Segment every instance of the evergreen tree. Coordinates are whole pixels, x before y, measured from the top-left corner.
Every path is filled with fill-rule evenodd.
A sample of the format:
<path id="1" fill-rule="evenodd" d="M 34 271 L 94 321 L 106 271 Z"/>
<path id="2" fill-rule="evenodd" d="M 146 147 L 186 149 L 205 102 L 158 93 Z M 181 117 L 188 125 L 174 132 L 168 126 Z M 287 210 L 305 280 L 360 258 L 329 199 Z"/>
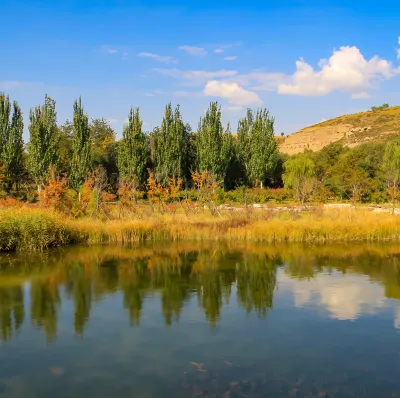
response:
<path id="1" fill-rule="evenodd" d="M 81 98 L 74 103 L 73 129 L 72 140 L 72 155 L 71 168 L 70 181 L 73 188 L 78 189 L 86 179 L 91 167 L 91 137 L 88 119 L 88 115 L 84 113 Z"/>
<path id="2" fill-rule="evenodd" d="M 130 181 L 134 180 L 135 181 L 142 186 L 145 184 L 146 176 L 146 170 L 148 159 L 148 146 L 146 136 L 142 130 L 142 123 L 140 116 L 139 107 L 135 110 L 131 108 L 127 123 L 124 127 L 123 133 L 123 137 L 119 145 L 118 156 L 118 161 L 119 175 L 121 180 Z"/>
<path id="3" fill-rule="evenodd" d="M 257 111 L 255 118 L 253 112 L 248 110 L 246 118 L 239 121 L 238 128 L 238 142 L 239 156 L 245 170 L 248 180 L 254 185 L 258 184 L 262 187 L 265 180 L 273 174 L 278 158 L 277 145 L 274 134 L 274 118 L 270 116 L 269 111 L 265 109 Z"/>
<path id="4" fill-rule="evenodd" d="M 5 168 L 4 172 L 8 187 L 8 192 L 9 192 L 13 184 L 17 184 L 23 172 L 23 152 L 24 148 L 23 137 L 23 118 L 21 110 L 17 102 L 14 102 L 13 107 L 13 114 L 9 130 L 8 136 L 6 139 L 3 155 L 3 159 Z"/>
<path id="5" fill-rule="evenodd" d="M 30 123 L 29 127 L 30 137 L 30 141 L 28 145 L 28 166 L 31 176 L 40 190 L 40 185 L 45 183 L 50 169 L 56 168 L 59 158 L 59 133 L 57 125 L 57 116 L 55 108 L 55 101 L 46 95 L 45 98 L 45 103 L 42 107 L 38 106 L 30 110 Z"/>
<path id="6" fill-rule="evenodd" d="M 198 166 L 200 172 L 211 172 L 215 177 L 219 178 L 223 177 L 224 169 L 223 160 L 221 156 L 223 129 L 221 119 L 221 110 L 217 102 L 212 102 L 209 107 L 204 117 L 200 119 L 197 137 L 197 146 Z"/>
<path id="7" fill-rule="evenodd" d="M 185 178 L 187 174 L 186 170 L 187 166 L 187 151 L 188 135 L 187 126 L 183 123 L 179 106 L 177 106 L 174 112 L 170 103 L 166 106 L 161 128 L 155 130 L 153 135 L 155 155 L 154 157 L 155 167 L 155 172 L 158 179 L 164 184 L 169 177 L 180 177 Z"/>

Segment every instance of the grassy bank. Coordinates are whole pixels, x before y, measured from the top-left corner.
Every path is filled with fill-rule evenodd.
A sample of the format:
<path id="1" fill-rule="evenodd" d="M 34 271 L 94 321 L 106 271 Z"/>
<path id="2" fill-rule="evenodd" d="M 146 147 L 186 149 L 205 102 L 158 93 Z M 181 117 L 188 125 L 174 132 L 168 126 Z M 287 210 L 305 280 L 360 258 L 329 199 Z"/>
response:
<path id="1" fill-rule="evenodd" d="M 31 209 L 27 207 L 0 210 L 0 251 L 26 250 L 31 251 L 39 251 L 48 248 L 62 246 L 75 243 L 87 241 L 87 236 L 74 228 L 69 223 L 63 216 L 49 211 L 35 209 Z"/>
<path id="2" fill-rule="evenodd" d="M 90 219 L 71 219 L 51 211 L 21 207 L 23 208 L 0 210 L 0 251 L 23 250 L 33 251 L 76 243 L 131 243 L 143 241 L 159 241 L 166 240 L 179 241 L 186 240 L 209 241 L 259 241 L 271 243 L 284 242 L 309 242 L 313 243 L 359 241 L 400 241 L 400 218 L 387 213 L 377 213 L 360 208 L 348 209 L 323 209 L 319 208 L 301 213 L 285 211 L 276 214 L 265 210 L 249 213 L 245 212 L 223 213 L 218 217 L 212 217 L 208 212 L 187 217 L 183 214 L 168 215 L 156 214 L 144 218 L 104 222 Z"/>

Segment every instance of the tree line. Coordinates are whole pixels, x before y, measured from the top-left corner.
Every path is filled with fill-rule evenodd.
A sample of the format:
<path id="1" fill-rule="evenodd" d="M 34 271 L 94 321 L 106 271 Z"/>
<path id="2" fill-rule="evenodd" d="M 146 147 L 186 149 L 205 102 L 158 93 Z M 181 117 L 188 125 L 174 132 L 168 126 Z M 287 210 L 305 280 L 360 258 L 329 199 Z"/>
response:
<path id="1" fill-rule="evenodd" d="M 246 116 L 239 121 L 236 135 L 232 134 L 230 125 L 223 127 L 221 108 L 217 102 L 212 102 L 200 121 L 196 133 L 183 119 L 179 105 L 174 109 L 170 103 L 166 105 L 160 126 L 149 132 L 144 130 L 139 108 L 131 108 L 120 140 L 116 140 L 116 133 L 105 118 L 89 120 L 80 98 L 74 102 L 72 120 L 59 125 L 57 119 L 56 102 L 46 94 L 43 105 L 33 107 L 29 114 L 29 143 L 23 144 L 24 121 L 21 109 L 16 101 L 12 102 L 8 96 L 0 93 L 0 176 L 4 191 L 8 194 L 19 190 L 22 185 L 35 186 L 39 192 L 51 174 L 67 176 L 69 186 L 78 191 L 90 173 L 99 166 L 105 169 L 109 183 L 115 187 L 121 182 L 132 182 L 139 188 L 144 188 L 150 171 L 161 185 L 166 185 L 171 178 L 181 178 L 186 189 L 193 185 L 192 175 L 196 172 L 210 174 L 228 190 L 240 185 L 255 186 L 279 186 L 282 163 L 274 133 L 274 119 L 266 109 L 248 110 Z"/>
<path id="2" fill-rule="evenodd" d="M 57 119 L 56 102 L 46 94 L 43 105 L 31 108 L 29 115 L 29 141 L 25 144 L 23 140 L 24 125 L 22 112 L 17 102 L 0 93 L 0 184 L 4 195 L 15 195 L 21 198 L 30 190 L 33 198 L 48 182 L 51 175 L 62 176 L 70 188 L 79 193 L 90 175 L 101 175 L 102 184 L 115 193 L 123 192 L 122 186 L 129 186 L 129 191 L 149 190 L 149 181 L 156 187 L 167 187 L 171 180 L 180 179 L 179 187 L 187 189 L 195 187 L 200 173 L 206 173 L 214 182 L 209 185 L 215 187 L 222 186 L 227 191 L 240 187 L 254 187 L 287 188 L 281 191 L 268 190 L 276 201 L 295 199 L 303 203 L 310 200 L 324 202 L 330 199 L 350 200 L 354 202 L 395 203 L 400 199 L 400 139 L 396 137 L 386 142 L 372 142 L 349 148 L 339 141 L 331 144 L 316 153 L 306 149 L 303 153 L 291 156 L 279 153 L 274 130 L 274 119 L 267 109 L 251 110 L 238 122 L 236 134 L 232 134 L 230 125 L 223 127 L 221 107 L 213 101 L 200 119 L 196 132 L 183 119 L 179 105 L 174 108 L 167 103 L 160 125 L 151 131 L 144 131 L 139 108 L 131 108 L 124 126 L 121 139 L 117 140 L 116 133 L 107 120 L 103 118 L 90 120 L 80 98 L 73 103 L 72 120 L 59 125 Z M 256 202 L 271 200 L 264 189 L 249 198 Z M 237 200 L 236 196 L 243 196 L 240 190 L 230 199 Z"/>
<path id="3" fill-rule="evenodd" d="M 390 202 L 395 205 L 400 198 L 400 137 L 395 137 L 385 142 L 371 142 L 362 144 L 353 148 L 349 148 L 339 141 L 330 144 L 317 152 L 306 150 L 302 153 L 292 156 L 285 161 L 283 179 L 285 187 L 293 190 L 294 197 L 303 203 L 308 200 L 325 202 L 331 198 L 367 203 L 381 203 Z"/>

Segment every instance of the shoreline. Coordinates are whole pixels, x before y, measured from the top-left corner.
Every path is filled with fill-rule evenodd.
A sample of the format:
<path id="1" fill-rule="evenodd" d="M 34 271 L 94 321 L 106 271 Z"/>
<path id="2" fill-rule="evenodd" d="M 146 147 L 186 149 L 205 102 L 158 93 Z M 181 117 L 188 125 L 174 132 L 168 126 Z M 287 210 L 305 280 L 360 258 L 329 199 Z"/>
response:
<path id="1" fill-rule="evenodd" d="M 233 212 L 227 211 L 214 218 L 206 212 L 187 217 L 183 214 L 155 214 L 141 218 L 126 220 L 102 221 L 90 219 L 73 219 L 49 210 L 24 208 L 0 211 L 0 251 L 39 251 L 54 247 L 65 246 L 78 243 L 90 244 L 107 243 L 125 244 L 149 241 L 213 241 L 281 243 L 285 242 L 302 243 L 357 242 L 400 242 L 400 221 L 398 217 L 387 212 L 377 212 L 363 208 L 354 208 L 328 209 L 319 207 L 301 212 L 289 211 L 274 212 L 269 209 L 263 211 Z"/>

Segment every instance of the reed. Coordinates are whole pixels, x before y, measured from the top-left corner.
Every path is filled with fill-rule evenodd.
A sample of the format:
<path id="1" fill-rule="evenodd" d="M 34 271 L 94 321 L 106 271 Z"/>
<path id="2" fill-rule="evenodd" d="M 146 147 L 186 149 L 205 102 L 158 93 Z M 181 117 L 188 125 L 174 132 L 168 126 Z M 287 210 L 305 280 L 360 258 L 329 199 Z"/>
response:
<path id="1" fill-rule="evenodd" d="M 31 251 L 40 251 L 47 248 L 61 246 L 86 241 L 86 236 L 77 230 L 69 228 L 61 216 L 49 211 L 33 209 L 25 207 L 5 210 L 0 212 L 0 251 L 26 250 Z"/>
<path id="2" fill-rule="evenodd" d="M 274 243 L 283 242 L 314 243 L 337 242 L 367 242 L 400 241 L 400 217 L 385 213 L 376 213 L 362 208 L 348 209 L 322 209 L 295 214 L 289 211 L 271 215 L 262 211 L 249 214 L 245 212 L 229 213 L 221 213 L 220 217 L 214 217 L 206 213 L 188 217 L 183 214 L 154 214 L 145 218 L 127 220 L 103 221 L 88 219 L 71 219 L 51 211 L 22 207 L 22 208 L 0 210 L 0 250 L 38 250 L 75 243 L 119 243 L 123 244 L 147 241 L 215 241 L 244 242 L 248 241 Z"/>

